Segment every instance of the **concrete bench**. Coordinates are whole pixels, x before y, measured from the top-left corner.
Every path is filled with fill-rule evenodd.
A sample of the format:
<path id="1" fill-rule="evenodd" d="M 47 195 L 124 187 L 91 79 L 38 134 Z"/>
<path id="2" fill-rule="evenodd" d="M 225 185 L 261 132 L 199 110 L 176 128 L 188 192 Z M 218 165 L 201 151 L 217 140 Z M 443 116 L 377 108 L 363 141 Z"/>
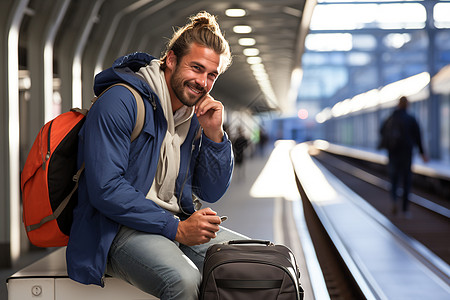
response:
<path id="1" fill-rule="evenodd" d="M 63 247 L 10 276 L 7 280 L 8 296 L 8 300 L 90 300 L 122 300 L 126 299 L 129 300 L 155 300 L 156 298 L 143 292 L 137 288 L 120 279 L 108 277 L 105 278 L 105 288 L 93 285 L 83 285 L 72 280 L 67 276 L 65 257 L 65 247 Z"/>

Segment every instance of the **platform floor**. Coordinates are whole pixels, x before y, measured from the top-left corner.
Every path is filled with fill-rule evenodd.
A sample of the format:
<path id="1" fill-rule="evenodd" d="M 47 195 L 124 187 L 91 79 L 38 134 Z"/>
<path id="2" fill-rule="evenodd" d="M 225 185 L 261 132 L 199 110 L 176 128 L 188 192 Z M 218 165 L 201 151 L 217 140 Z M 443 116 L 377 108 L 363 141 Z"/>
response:
<path id="1" fill-rule="evenodd" d="M 225 195 L 217 202 L 213 204 L 204 204 L 204 206 L 209 206 L 220 215 L 229 217 L 222 225 L 225 227 L 245 235 L 253 239 L 261 239 L 274 241 L 274 228 L 273 224 L 274 198 L 255 198 L 250 195 L 250 190 L 264 167 L 271 152 L 267 152 L 267 155 L 261 156 L 256 155 L 245 160 L 242 168 L 235 168 L 231 184 Z"/>

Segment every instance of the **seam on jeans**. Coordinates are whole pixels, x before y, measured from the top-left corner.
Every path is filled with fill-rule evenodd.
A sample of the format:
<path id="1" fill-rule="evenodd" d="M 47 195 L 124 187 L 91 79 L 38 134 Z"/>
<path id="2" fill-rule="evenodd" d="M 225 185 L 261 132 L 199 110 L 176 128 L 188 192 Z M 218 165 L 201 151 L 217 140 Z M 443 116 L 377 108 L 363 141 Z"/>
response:
<path id="1" fill-rule="evenodd" d="M 135 257 L 129 254 L 125 249 L 121 248 L 116 250 L 119 251 L 126 255 L 127 259 L 131 262 L 135 263 L 141 266 L 145 269 L 150 271 L 153 274 L 159 279 L 162 281 L 160 282 L 167 282 L 169 278 L 166 276 L 160 276 L 162 275 L 156 272 L 151 268 L 139 260 L 135 259 Z M 167 285 L 168 289 L 167 288 L 169 298 L 170 300 L 173 296 L 173 292 L 170 286 L 171 285 Z M 160 295 L 156 295 L 159 297 L 160 299 Z M 159 290 L 158 293 L 160 293 Z"/>

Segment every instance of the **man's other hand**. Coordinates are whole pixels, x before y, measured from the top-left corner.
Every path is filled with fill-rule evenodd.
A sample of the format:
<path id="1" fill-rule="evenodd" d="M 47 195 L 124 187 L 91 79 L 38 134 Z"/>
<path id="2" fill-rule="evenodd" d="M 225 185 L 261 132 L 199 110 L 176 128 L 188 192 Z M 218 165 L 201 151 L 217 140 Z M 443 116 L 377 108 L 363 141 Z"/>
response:
<path id="1" fill-rule="evenodd" d="M 185 245 L 190 246 L 203 244 L 209 242 L 211 239 L 216 237 L 216 233 L 219 229 L 219 225 L 221 222 L 220 218 L 213 210 L 209 208 L 198 210 L 187 219 L 179 222 L 177 232 L 175 239 L 178 242 Z"/>

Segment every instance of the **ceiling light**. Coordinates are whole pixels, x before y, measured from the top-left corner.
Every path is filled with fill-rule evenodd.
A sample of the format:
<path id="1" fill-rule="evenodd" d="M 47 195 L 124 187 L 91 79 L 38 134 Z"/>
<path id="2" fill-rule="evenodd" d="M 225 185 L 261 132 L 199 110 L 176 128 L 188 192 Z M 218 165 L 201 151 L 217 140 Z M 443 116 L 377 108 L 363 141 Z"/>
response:
<path id="1" fill-rule="evenodd" d="M 259 81 L 264 81 L 264 82 L 268 81 L 269 77 L 267 73 L 254 73 L 255 78 Z"/>
<path id="2" fill-rule="evenodd" d="M 236 25 L 238 26 L 234 26 L 233 29 L 234 32 L 240 34 L 246 34 L 252 32 L 252 28 L 250 26 L 244 25 Z"/>
<path id="3" fill-rule="evenodd" d="M 225 14 L 229 17 L 242 17 L 246 15 L 246 11 L 243 9 L 227 9 L 225 12 Z"/>
<path id="4" fill-rule="evenodd" d="M 255 56 L 259 55 L 259 50 L 256 48 L 247 48 L 243 50 L 243 54 L 246 56 Z"/>
<path id="5" fill-rule="evenodd" d="M 251 68 L 253 71 L 254 72 L 258 71 L 263 72 L 265 71 L 264 65 L 262 64 L 255 64 L 251 65 Z"/>
<path id="6" fill-rule="evenodd" d="M 261 57 L 253 56 L 247 58 L 247 63 L 251 65 L 256 64 L 260 64 L 262 61 Z"/>
<path id="7" fill-rule="evenodd" d="M 238 41 L 239 45 L 244 46 L 252 46 L 256 44 L 256 40 L 253 38 L 240 38 Z"/>

